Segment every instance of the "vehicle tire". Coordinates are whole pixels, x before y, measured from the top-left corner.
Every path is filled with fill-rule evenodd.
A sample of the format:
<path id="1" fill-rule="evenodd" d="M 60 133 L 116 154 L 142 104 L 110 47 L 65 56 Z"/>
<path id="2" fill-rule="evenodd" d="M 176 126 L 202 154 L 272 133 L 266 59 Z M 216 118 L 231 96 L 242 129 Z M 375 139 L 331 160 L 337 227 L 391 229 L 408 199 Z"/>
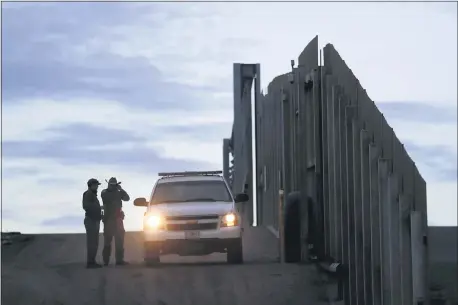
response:
<path id="1" fill-rule="evenodd" d="M 300 208 L 301 204 L 300 199 L 300 192 L 292 192 L 287 195 L 286 199 L 286 203 L 284 209 L 284 245 L 285 263 L 297 263 L 301 261 L 301 213 Z"/>
<path id="2" fill-rule="evenodd" d="M 151 243 L 145 243 L 144 246 L 144 261 L 147 266 L 152 266 L 156 265 L 160 263 L 160 252 L 156 245 L 155 245 Z"/>
<path id="3" fill-rule="evenodd" d="M 242 264 L 243 262 L 243 251 L 242 240 L 243 239 L 239 238 L 229 244 L 227 248 L 227 262 L 230 264 Z"/>
<path id="4" fill-rule="evenodd" d="M 159 256 L 155 258 L 149 258 L 145 257 L 144 259 L 145 265 L 150 267 L 153 266 L 158 266 L 156 265 L 160 264 L 160 258 Z"/>

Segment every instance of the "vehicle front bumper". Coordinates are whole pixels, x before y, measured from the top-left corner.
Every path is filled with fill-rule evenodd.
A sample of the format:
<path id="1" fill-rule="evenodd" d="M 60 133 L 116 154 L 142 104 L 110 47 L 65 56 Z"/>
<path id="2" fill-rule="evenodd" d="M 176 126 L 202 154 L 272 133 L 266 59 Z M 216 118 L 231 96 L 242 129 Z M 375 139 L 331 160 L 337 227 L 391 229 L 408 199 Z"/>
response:
<path id="1" fill-rule="evenodd" d="M 159 254 L 199 255 L 204 255 L 216 252 L 225 253 L 228 247 L 240 240 L 242 232 L 241 227 L 231 227 L 229 228 L 221 228 L 217 230 L 204 230 L 200 231 L 200 238 L 196 239 L 186 239 L 184 231 L 173 232 L 167 231 L 145 231 L 144 236 L 145 258 L 155 253 Z"/>
<path id="2" fill-rule="evenodd" d="M 147 257 L 151 255 L 151 250 L 159 255 L 171 254 L 188 255 L 205 255 L 217 252 L 221 253 L 225 253 L 230 246 L 236 244 L 239 238 L 233 238 L 229 239 L 211 239 L 189 240 L 175 240 L 155 241 L 145 242 L 145 256 Z"/>
<path id="3" fill-rule="evenodd" d="M 240 238 L 242 234 L 242 230 L 240 226 L 235 226 L 233 227 L 220 227 L 214 230 L 200 230 L 200 237 L 197 241 L 201 241 L 217 239 L 233 239 Z M 144 229 L 144 241 L 146 242 L 175 240 L 177 241 L 181 240 L 184 241 L 188 241 L 185 237 L 185 231 L 170 231 L 162 230 Z"/>

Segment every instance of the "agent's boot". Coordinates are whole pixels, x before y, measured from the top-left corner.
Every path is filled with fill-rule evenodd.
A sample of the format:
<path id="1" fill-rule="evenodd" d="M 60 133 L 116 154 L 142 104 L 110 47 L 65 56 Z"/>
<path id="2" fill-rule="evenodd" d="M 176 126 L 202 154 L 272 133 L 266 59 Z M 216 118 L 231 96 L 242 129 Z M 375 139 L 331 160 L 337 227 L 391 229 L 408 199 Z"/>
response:
<path id="1" fill-rule="evenodd" d="M 110 257 L 109 253 L 108 251 L 104 251 L 103 256 L 102 254 L 103 260 L 103 264 L 104 266 L 108 266 L 109 265 Z"/>
<path id="2" fill-rule="evenodd" d="M 86 268 L 89 269 L 93 269 L 100 268 L 103 266 L 95 262 L 89 262 L 91 263 L 87 263 Z"/>

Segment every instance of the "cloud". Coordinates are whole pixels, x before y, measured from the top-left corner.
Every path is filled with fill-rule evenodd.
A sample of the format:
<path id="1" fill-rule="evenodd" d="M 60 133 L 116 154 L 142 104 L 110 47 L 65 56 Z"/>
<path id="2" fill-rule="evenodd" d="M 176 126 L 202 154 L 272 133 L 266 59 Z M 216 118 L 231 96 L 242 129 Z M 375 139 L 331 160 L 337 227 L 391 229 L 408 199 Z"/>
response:
<path id="1" fill-rule="evenodd" d="M 456 10 L 453 3 L 392 3 L 388 4 L 366 3 L 271 3 L 262 6 L 258 3 L 222 3 L 185 5 L 181 4 L 166 4 L 185 12 L 190 7 L 206 12 L 206 16 L 179 18 L 162 23 L 159 27 L 150 28 L 138 23 L 129 28 L 118 26 L 116 32 L 124 38 L 112 47 L 113 52 L 128 57 L 143 56 L 156 63 L 158 68 L 170 79 L 181 83 L 197 85 L 206 84 L 229 88 L 232 79 L 230 65 L 234 62 L 260 62 L 262 69 L 261 83 L 264 88 L 276 76 L 290 70 L 290 59 L 296 59 L 308 40 L 319 34 L 321 46 L 329 42 L 334 44 L 368 91 L 373 99 L 379 101 L 402 100 L 433 101 L 437 103 L 455 104 L 457 99 L 455 87 L 456 81 L 456 14 L 449 14 L 447 10 Z M 143 40 L 131 32 L 157 37 L 163 43 L 159 48 L 155 40 Z M 437 45 L 441 45 L 441 58 L 447 58 L 445 65 L 436 65 Z M 238 42 L 231 45 L 231 38 Z M 174 57 L 162 57 L 165 53 Z M 442 75 L 437 78 L 430 75 Z"/>
<path id="2" fill-rule="evenodd" d="M 16 214 L 15 214 L 13 210 L 9 209 L 6 209 L 2 208 L 1 213 L 2 220 L 5 219 L 14 219 Z"/>
<path id="3" fill-rule="evenodd" d="M 49 158 L 64 164 L 77 166 L 81 164 L 107 164 L 105 165 L 115 164 L 132 167 L 140 171 L 155 172 L 167 170 L 179 171 L 189 169 L 195 169 L 205 167 L 204 163 L 160 157 L 155 150 L 145 147 L 139 146 L 131 150 L 86 150 L 82 148 L 71 147 L 71 141 L 57 141 L 35 142 L 32 141 L 28 142 L 4 143 L 3 146 L 5 158 L 11 157 L 34 158 L 38 159 Z"/>
<path id="4" fill-rule="evenodd" d="M 65 216 L 54 218 L 46 219 L 41 222 L 41 225 L 45 226 L 58 227 L 74 227 L 81 226 L 83 222 L 84 218 L 84 216 L 80 215 L 65 215 Z"/>
<path id="5" fill-rule="evenodd" d="M 124 130 L 118 130 L 114 128 L 109 128 L 97 126 L 92 126 L 89 124 L 74 123 L 58 128 L 55 127 L 50 129 L 50 131 L 60 135 L 60 140 L 72 143 L 73 146 L 87 146 L 96 144 L 101 145 L 117 143 L 122 144 L 131 142 L 138 143 L 146 139 Z"/>
<path id="6" fill-rule="evenodd" d="M 457 123 L 426 123 L 410 120 L 405 120 L 401 118 L 395 119 L 391 119 L 387 116 L 387 121 L 394 130 L 401 142 L 409 142 L 417 144 L 417 145 L 434 147 L 439 146 L 445 146 L 452 151 L 457 151 Z"/>
<path id="7" fill-rule="evenodd" d="M 65 187 L 74 184 L 75 182 L 81 183 L 81 181 L 77 181 L 73 178 L 67 177 L 69 178 L 62 177 L 58 178 L 50 177 L 47 177 L 43 178 L 35 179 L 37 186 L 47 187 L 51 187 L 55 188 L 56 187 Z"/>
<path id="8" fill-rule="evenodd" d="M 103 29 L 113 24 L 122 24 L 135 17 L 132 13 L 140 14 L 141 10 L 135 10 L 135 4 L 111 3 L 56 3 L 52 5 L 33 4 L 15 10 L 12 6 L 6 10 L 2 21 L 4 44 L 2 55 L 3 87 L 3 98 L 6 103 L 13 102 L 26 98 L 61 98 L 65 97 L 98 99 L 96 98 L 112 99 L 129 106 L 157 110 L 169 108 L 196 108 L 200 101 L 192 97 L 198 92 L 188 86 L 167 81 L 153 63 L 141 56 L 126 58 L 108 51 L 110 47 L 108 42 L 103 41 L 104 33 Z M 62 18 L 72 11 L 72 18 Z M 109 14 L 102 13 L 108 8 Z M 47 18 L 39 16 L 38 12 Z"/>
<path id="9" fill-rule="evenodd" d="M 376 103 L 378 107 L 389 123 L 393 126 L 396 133 L 404 144 L 407 151 L 411 157 L 417 164 L 421 173 L 423 173 L 428 182 L 457 181 L 457 153 L 456 140 L 453 136 L 457 128 L 457 110 L 456 106 L 452 106 L 436 105 L 427 103 L 407 102 L 397 102 L 391 101 L 387 102 Z"/>
<path id="10" fill-rule="evenodd" d="M 173 134 L 181 137 L 185 140 L 193 140 L 218 142 L 222 141 L 222 135 L 230 135 L 232 128 L 232 123 L 215 123 L 210 126 L 202 124 L 197 124 L 190 126 L 167 126 L 160 130 L 167 134 Z"/>
<path id="11" fill-rule="evenodd" d="M 435 105 L 432 103 L 398 102 L 385 102 L 381 103 L 376 103 L 381 112 L 389 119 L 398 119 L 406 121 L 412 121 L 422 123 L 445 124 L 457 124 L 457 105 L 446 106 L 442 105 Z"/>
<path id="12" fill-rule="evenodd" d="M 457 212 L 458 214 L 457 205 L 458 199 L 457 195 L 458 193 L 456 180 L 455 182 L 429 183 L 427 185 L 428 218 L 428 224 L 435 226 L 457 226 Z"/>
<path id="13" fill-rule="evenodd" d="M 404 143 L 407 151 L 411 157 L 419 163 L 420 170 L 425 174 L 425 178 L 430 182 L 439 182 L 443 181 L 448 182 L 456 182 L 458 177 L 457 156 L 457 152 L 450 149 L 446 146 L 422 146 L 412 143 Z M 422 171 L 424 168 L 425 172 Z"/>
<path id="14" fill-rule="evenodd" d="M 3 141 L 31 140 L 35 141 L 53 139 L 59 136 L 55 129 L 75 124 L 86 124 L 98 127 L 129 131 L 132 135 L 136 135 L 144 138 L 166 136 L 162 132 L 162 127 L 178 127 L 198 125 L 206 128 L 215 124 L 231 124 L 232 115 L 228 115 L 226 109 L 218 110 L 205 108 L 187 109 L 163 109 L 156 111 L 152 110 L 148 111 L 128 107 L 114 100 L 75 99 L 71 97 L 63 99 L 32 99 L 17 103 L 3 105 L 3 132 L 2 136 Z"/>
<path id="15" fill-rule="evenodd" d="M 42 141 L 6 141 L 2 143 L 3 151 L 3 157 L 6 161 L 11 158 L 26 158 L 47 159 L 54 160 L 62 164 L 77 166 L 84 164 L 91 164 L 95 165 L 99 164 L 108 165 L 114 164 L 134 168 L 139 171 L 154 172 L 171 170 L 176 171 L 191 169 L 197 169 L 205 167 L 207 163 L 162 157 L 152 148 L 147 147 L 138 137 L 130 136 L 124 132 L 117 131 L 78 125 L 78 127 L 70 126 L 59 131 L 63 137 L 54 140 Z M 103 149 L 103 145 L 120 145 L 131 142 L 136 145 L 128 149 Z M 87 149 L 94 145 L 100 145 L 100 148 L 94 147 Z"/>
<path id="16" fill-rule="evenodd" d="M 37 172 L 36 170 L 25 168 L 11 167 L 7 169 L 3 168 L 2 174 L 2 178 L 4 179 L 8 179 L 23 176 L 31 176 L 36 174 Z M 3 147 L 3 142 L 2 145 Z"/>

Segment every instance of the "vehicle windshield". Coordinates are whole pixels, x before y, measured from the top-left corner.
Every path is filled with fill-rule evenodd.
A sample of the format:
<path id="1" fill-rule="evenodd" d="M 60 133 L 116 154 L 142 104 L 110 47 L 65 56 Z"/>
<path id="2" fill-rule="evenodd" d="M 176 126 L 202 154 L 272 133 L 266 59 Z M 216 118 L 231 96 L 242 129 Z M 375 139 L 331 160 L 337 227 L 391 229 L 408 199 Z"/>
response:
<path id="1" fill-rule="evenodd" d="M 181 181 L 177 182 L 166 182 L 157 184 L 151 201 L 156 204 L 164 203 L 181 202 L 206 201 L 210 202 L 217 201 L 222 201 L 231 202 L 232 199 L 224 181 Z"/>

